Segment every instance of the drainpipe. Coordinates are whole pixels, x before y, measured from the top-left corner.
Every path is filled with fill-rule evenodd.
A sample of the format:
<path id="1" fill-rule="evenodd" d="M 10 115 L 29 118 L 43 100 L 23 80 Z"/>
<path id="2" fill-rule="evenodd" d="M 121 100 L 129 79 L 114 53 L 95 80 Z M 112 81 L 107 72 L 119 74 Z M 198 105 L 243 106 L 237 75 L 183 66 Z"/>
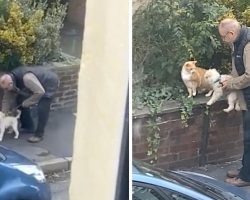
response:
<path id="1" fill-rule="evenodd" d="M 207 158 L 206 158 L 208 143 L 209 135 L 210 119 L 210 108 L 207 108 L 205 105 L 203 115 L 203 124 L 201 137 L 201 141 L 199 155 L 199 166 L 204 166 L 207 162 Z"/>

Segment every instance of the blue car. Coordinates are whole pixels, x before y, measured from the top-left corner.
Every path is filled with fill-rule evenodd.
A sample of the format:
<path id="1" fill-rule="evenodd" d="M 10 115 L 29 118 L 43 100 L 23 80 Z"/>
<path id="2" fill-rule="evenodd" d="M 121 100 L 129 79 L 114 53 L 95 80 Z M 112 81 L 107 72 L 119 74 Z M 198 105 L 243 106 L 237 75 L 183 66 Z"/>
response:
<path id="1" fill-rule="evenodd" d="M 42 171 L 36 164 L 24 157 L 0 145 L 0 200 L 51 200 L 51 194 L 49 186 L 46 182 L 45 177 Z"/>
<path id="2" fill-rule="evenodd" d="M 133 190 L 133 200 L 250 200 L 250 194 L 244 190 L 240 188 L 232 186 L 205 175 L 191 172 L 183 171 L 164 171 L 160 169 L 155 169 L 147 164 L 138 161 L 134 161 L 132 170 Z"/>

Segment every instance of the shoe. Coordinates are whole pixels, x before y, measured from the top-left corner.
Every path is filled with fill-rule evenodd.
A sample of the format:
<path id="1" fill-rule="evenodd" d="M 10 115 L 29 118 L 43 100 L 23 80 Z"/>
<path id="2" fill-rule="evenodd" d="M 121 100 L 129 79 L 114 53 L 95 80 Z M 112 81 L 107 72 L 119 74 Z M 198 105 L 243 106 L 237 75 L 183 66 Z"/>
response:
<path id="1" fill-rule="evenodd" d="M 233 170 L 230 170 L 228 171 L 226 176 L 230 178 L 233 178 L 238 177 L 239 173 L 239 170 L 237 169 Z"/>
<path id="2" fill-rule="evenodd" d="M 29 138 L 28 139 L 27 141 L 31 143 L 37 143 L 43 140 L 43 138 L 41 137 L 33 136 Z"/>
<path id="3" fill-rule="evenodd" d="M 250 182 L 247 182 L 239 178 L 229 178 L 225 180 L 225 182 L 231 184 L 231 185 L 239 187 L 250 186 Z"/>

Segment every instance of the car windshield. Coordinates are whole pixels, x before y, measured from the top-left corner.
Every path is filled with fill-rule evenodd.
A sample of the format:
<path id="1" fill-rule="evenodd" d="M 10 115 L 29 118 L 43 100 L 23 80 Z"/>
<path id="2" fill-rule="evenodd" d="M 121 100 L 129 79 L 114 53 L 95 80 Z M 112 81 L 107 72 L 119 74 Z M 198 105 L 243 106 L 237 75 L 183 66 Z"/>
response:
<path id="1" fill-rule="evenodd" d="M 183 186 L 191 189 L 208 196 L 214 199 L 221 200 L 229 200 L 227 199 L 234 200 L 243 200 L 242 198 L 238 197 L 233 194 L 229 192 L 225 192 L 216 188 L 207 185 L 184 176 L 170 171 L 165 171 L 161 169 L 157 168 L 153 168 L 151 165 L 144 163 L 136 161 L 133 161 L 133 173 L 137 173 L 148 174 L 155 177 L 169 181 L 173 183 L 176 183 Z"/>

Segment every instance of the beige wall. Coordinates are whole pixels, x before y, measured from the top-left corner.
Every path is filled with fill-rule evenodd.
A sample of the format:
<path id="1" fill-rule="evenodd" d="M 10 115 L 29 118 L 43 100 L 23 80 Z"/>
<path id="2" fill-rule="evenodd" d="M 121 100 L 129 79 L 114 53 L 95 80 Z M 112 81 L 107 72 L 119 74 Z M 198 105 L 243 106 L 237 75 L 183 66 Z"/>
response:
<path id="1" fill-rule="evenodd" d="M 114 199 L 118 168 L 118 164 L 123 126 L 123 121 L 128 81 L 128 68 L 129 64 L 128 51 L 128 1 L 120 0 L 89 0 L 86 6 L 85 37 L 83 45 L 83 52 L 79 76 L 78 103 L 78 109 L 74 141 L 73 158 L 70 191 L 70 200 L 82 200 L 86 199 L 97 200 L 110 200 Z"/>

